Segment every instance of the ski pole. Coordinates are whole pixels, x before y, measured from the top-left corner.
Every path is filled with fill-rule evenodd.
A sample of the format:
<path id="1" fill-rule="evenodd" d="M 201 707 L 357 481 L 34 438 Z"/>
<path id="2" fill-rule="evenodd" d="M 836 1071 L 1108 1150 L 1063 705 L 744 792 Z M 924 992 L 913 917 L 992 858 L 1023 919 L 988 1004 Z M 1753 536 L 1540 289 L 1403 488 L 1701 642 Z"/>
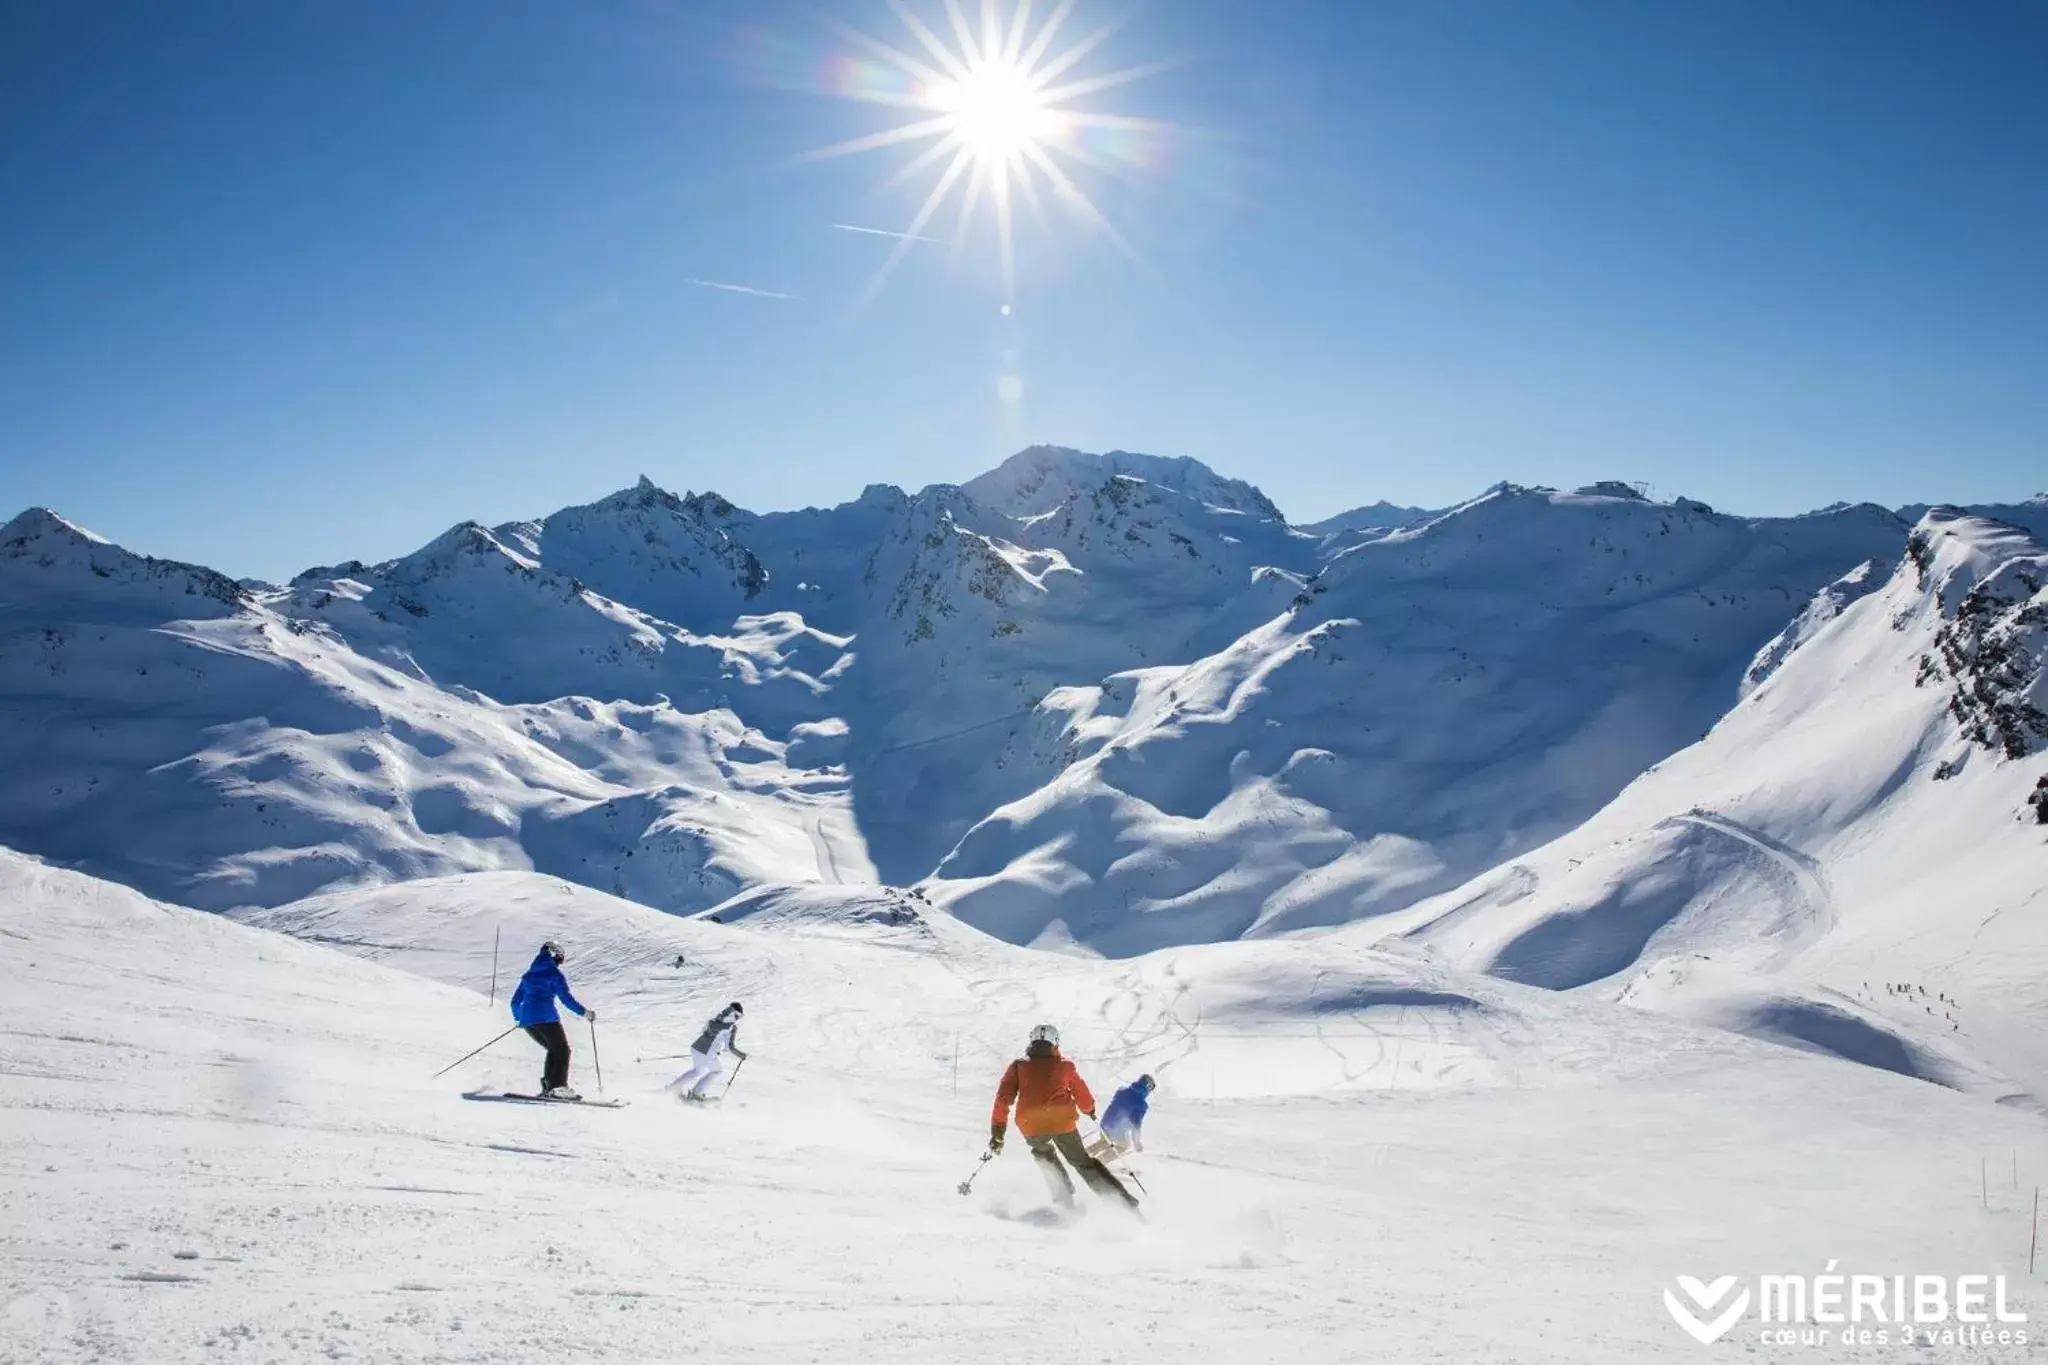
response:
<path id="1" fill-rule="evenodd" d="M 594 1067 L 599 1091 L 602 1095 L 604 1088 L 602 1078 L 601 1058 L 599 1052 L 594 1020 L 587 1020 L 590 1032 Z"/>
<path id="2" fill-rule="evenodd" d="M 511 1033 L 518 1030 L 521 1025 L 515 1024 L 485 1044 L 438 1071 L 431 1078 L 437 1078 L 442 1075 L 474 1057 Z"/>
<path id="3" fill-rule="evenodd" d="M 995 1154 L 993 1150 L 985 1150 L 981 1155 L 977 1166 L 967 1179 L 963 1180 L 957 1187 L 958 1193 L 964 1197 L 970 1194 L 972 1184 Z"/>
<path id="4" fill-rule="evenodd" d="M 721 1090 L 720 1099 L 722 1100 L 732 1087 L 747 1058 L 743 1056 L 735 1066 L 727 1081 L 726 1086 Z"/>
<path id="5" fill-rule="evenodd" d="M 690 1056 L 690 1052 L 681 1054 L 664 1054 L 636 1057 L 636 1062 L 644 1062 L 654 1060 L 675 1060 Z"/>

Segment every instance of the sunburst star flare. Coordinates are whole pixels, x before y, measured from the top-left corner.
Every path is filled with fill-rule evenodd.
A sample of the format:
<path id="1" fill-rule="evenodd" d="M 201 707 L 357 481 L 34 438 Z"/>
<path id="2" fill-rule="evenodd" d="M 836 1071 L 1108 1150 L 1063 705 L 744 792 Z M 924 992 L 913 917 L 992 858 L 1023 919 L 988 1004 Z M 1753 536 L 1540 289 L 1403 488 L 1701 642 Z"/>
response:
<path id="1" fill-rule="evenodd" d="M 1160 73 L 1172 64 L 1156 61 L 1087 75 L 1076 72 L 1111 37 L 1113 26 L 1101 26 L 1061 48 L 1059 43 L 1079 0 L 1059 0 L 1035 23 L 1033 0 L 980 0 L 977 25 L 959 0 L 943 0 L 943 23 L 931 24 L 904 0 L 888 0 L 909 41 L 902 47 L 843 24 L 832 25 L 857 57 L 848 61 L 849 78 L 835 83 L 835 93 L 847 98 L 910 110 L 914 117 L 899 125 L 818 148 L 800 159 L 819 160 L 924 143 L 884 184 L 891 191 L 931 174 L 931 187 L 858 300 L 861 309 L 873 300 L 915 243 L 933 240 L 926 231 L 959 190 L 951 241 L 958 246 L 984 203 L 994 223 L 1003 298 L 1011 301 L 1016 288 L 1015 207 L 1019 199 L 1037 217 L 1043 189 L 1080 223 L 1135 261 L 1135 252 L 1076 177 L 1075 169 L 1114 171 L 1085 141 L 1089 132 L 1104 129 L 1125 138 L 1164 135 L 1171 126 L 1158 120 L 1079 107 L 1076 102 Z"/>

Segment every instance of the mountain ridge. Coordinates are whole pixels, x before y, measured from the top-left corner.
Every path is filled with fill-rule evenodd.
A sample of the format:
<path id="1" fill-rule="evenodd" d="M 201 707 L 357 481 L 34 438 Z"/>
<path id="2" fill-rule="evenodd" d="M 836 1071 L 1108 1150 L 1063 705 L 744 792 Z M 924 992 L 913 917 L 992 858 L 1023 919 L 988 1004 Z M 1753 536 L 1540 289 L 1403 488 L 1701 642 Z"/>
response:
<path id="1" fill-rule="evenodd" d="M 1033 447 L 969 482 L 909 492 L 878 484 L 838 507 L 754 514 L 711 492 L 674 494 L 649 479 L 530 521 L 458 523 L 408 555 L 308 569 L 283 587 L 237 584 L 205 568 L 133 555 L 46 512 L 23 513 L 0 534 L 0 692 L 25 720 L 7 743 L 0 841 L 133 882 L 154 896 L 208 906 L 273 903 L 312 891 L 469 870 L 540 868 L 685 913 L 751 885 L 794 880 L 922 882 L 969 919 L 1002 928 L 990 896 L 1059 901 L 1070 913 L 1017 920 L 1014 937 L 1077 936 L 1076 907 L 1096 906 L 1077 939 L 1098 951 L 1309 926 L 1388 912 L 1560 832 L 1732 707 L 1775 635 L 1788 655 L 1824 624 L 1815 597 L 1864 564 L 1896 561 L 1906 528 L 1882 508 L 1844 506 L 1802 518 L 1739 518 L 1611 482 L 1568 493 L 1505 484 L 1404 527 L 1326 535 L 1289 525 L 1262 492 L 1193 461 Z M 1072 862 L 1078 830 L 1111 831 L 1125 815 L 1057 831 L 1043 822 L 1069 799 L 1099 813 L 1148 809 L 1119 872 Z M 1531 708 L 1523 693 L 1574 648 L 1612 653 L 1578 677 L 1579 702 Z M 1173 849 L 1223 817 L 1257 836 L 1205 874 Z M 1170 911 L 1116 887 L 1179 856 Z M 1455 812 L 1459 791 L 1488 772 L 1524 795 Z M 1400 820 L 1359 824 L 1354 807 L 1368 797 Z M 995 847 L 1034 828 L 1052 839 L 996 856 Z M 1434 695 L 1468 699 L 1432 722 Z"/>

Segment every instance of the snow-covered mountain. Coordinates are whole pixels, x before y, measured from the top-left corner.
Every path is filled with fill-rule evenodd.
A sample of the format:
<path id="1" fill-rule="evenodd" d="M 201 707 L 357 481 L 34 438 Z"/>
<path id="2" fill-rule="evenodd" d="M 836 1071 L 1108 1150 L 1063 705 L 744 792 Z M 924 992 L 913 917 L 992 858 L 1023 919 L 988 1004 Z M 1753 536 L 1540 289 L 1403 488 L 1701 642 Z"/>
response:
<path id="1" fill-rule="evenodd" d="M 1179 461 L 1105 458 L 1088 495 L 1034 520 L 1009 517 L 959 489 L 875 490 L 839 508 L 756 516 L 710 494 L 672 495 L 647 482 L 591 504 L 494 529 L 466 522 L 398 560 L 309 569 L 281 590 L 128 553 L 39 510 L 7 526 L 0 558 L 0 680 L 11 708 L 0 838 L 191 904 L 275 903 L 324 886 L 501 866 L 537 866 L 673 909 L 700 908 L 760 879 L 875 877 L 875 857 L 900 881 L 925 874 L 973 819 L 1032 783 L 1002 752 L 1047 688 L 1171 653 L 1270 558 L 1310 565 L 1316 542 L 1290 532 L 1250 488 Z M 1114 471 L 1149 468 L 1209 502 Z M 1064 478 L 1082 480 L 1088 459 L 1065 452 Z"/>
<path id="2" fill-rule="evenodd" d="M 1450 962 L 1517 981 L 1608 996 L 1714 1025 L 2036 1105 L 2048 1076 L 2048 828 L 2048 548 L 2006 523 L 1937 509 L 1922 520 L 1899 564 L 1845 606 L 1831 587 L 1802 618 L 1810 628 L 1706 738 L 1650 769 L 1582 827 L 1414 910 L 1402 929 Z"/>
<path id="3" fill-rule="evenodd" d="M 1234 512 L 1254 520 L 1283 522 L 1282 513 L 1255 485 L 1222 475 L 1189 457 L 1168 458 L 1117 451 L 1096 455 L 1061 447 L 1037 446 L 1025 450 L 963 486 L 966 494 L 1008 516 L 1023 518 L 1042 515 L 1096 492 L 1111 478 L 1133 479 L 1216 508 Z"/>
<path id="4" fill-rule="evenodd" d="M 1401 506 L 1381 501 L 1345 511 L 1322 521 L 1303 525 L 1300 530 L 1320 537 L 1321 554 L 1326 559 L 1360 545 L 1384 538 L 1396 531 L 1420 524 L 1440 514 L 1430 509 Z"/>
<path id="5" fill-rule="evenodd" d="M 756 613 L 770 576 L 751 550 L 735 541 L 721 523 L 734 509 L 715 494 L 679 496 L 659 488 L 643 475 L 637 485 L 590 505 L 563 509 L 539 521 L 499 527 L 496 536 L 538 565 L 567 574 L 614 601 L 628 602 L 656 617 L 692 629 L 714 631 L 727 627 L 736 616 Z"/>
<path id="6" fill-rule="evenodd" d="M 1880 507 L 1851 508 L 1805 518 L 1743 520 L 1693 502 L 1653 503 L 1618 485 L 1566 494 L 1504 486 L 1419 526 L 1346 551 L 1324 567 L 1283 612 L 1216 653 L 1182 666 L 1137 670 L 1050 695 L 1041 706 L 1041 744 L 1057 746 L 1060 775 L 977 824 L 940 866 L 932 893 L 969 920 L 1014 941 L 1069 937 L 1109 953 L 1335 923 L 1398 909 L 1540 844 L 1584 820 L 1645 768 L 1701 736 L 1735 700 L 1746 666 L 1816 590 L 1852 566 L 1898 557 L 1907 528 Z"/>
<path id="7" fill-rule="evenodd" d="M 833 727 L 792 721 L 772 740 L 717 703 L 680 711 L 658 692 L 699 669 L 695 693 L 767 698 L 820 686 L 790 660 L 826 672 L 846 642 L 816 635 L 789 617 L 740 618 L 719 641 L 697 641 L 530 565 L 480 528 L 464 527 L 396 565 L 317 572 L 285 590 L 255 594 L 207 570 L 134 556 L 44 512 L 28 512 L 0 531 L 0 691 L 10 723 L 0 733 L 0 839 L 15 847 L 95 869 L 167 899 L 209 908 L 290 900 L 326 886 L 503 866 L 542 868 L 673 909 L 706 905 L 764 877 L 871 875 L 849 822 Z M 572 680 L 611 701 L 546 688 L 547 679 Z"/>
<path id="8" fill-rule="evenodd" d="M 2037 540 L 2048 541 L 2048 491 L 2017 503 L 1936 505 L 1932 504 L 1913 504 L 1897 509 L 1898 515 L 1908 522 L 1917 523 L 1932 510 L 1959 511 L 1984 519 L 2001 521 L 2024 530 Z"/>
<path id="9" fill-rule="evenodd" d="M 1017 518 L 991 510 L 964 488 L 931 488 L 911 499 L 867 559 L 861 579 L 873 595 L 855 626 L 865 724 L 856 727 L 850 752 L 862 827 L 886 878 L 908 882 L 930 871 L 977 817 L 1046 780 L 1053 770 L 1030 741 L 1038 726 L 1037 703 L 1052 689 L 1133 666 L 1195 658 L 1222 621 L 1226 638 L 1271 613 L 1274 600 L 1245 611 L 1237 601 L 1277 573 L 1290 593 L 1313 564 L 1317 544 L 1274 518 L 1261 518 L 1121 473 L 1109 473 L 1089 492 L 1068 496 L 1051 510 Z"/>
<path id="10" fill-rule="evenodd" d="M 690 712 L 729 706 L 779 731 L 812 716 L 842 658 L 846 640 L 812 630 L 795 614 L 724 616 L 718 633 L 693 634 L 650 612 L 596 592 L 580 578 L 539 559 L 546 523 L 490 530 L 465 522 L 409 556 L 371 567 L 356 563 L 307 571 L 294 579 L 288 593 L 261 597 L 264 607 L 328 632 L 363 654 L 442 687 L 464 687 L 510 704 L 575 695 L 653 703 L 664 697 Z M 610 559 L 588 552 L 563 556 L 634 580 L 650 571 L 630 551 L 641 540 L 638 532 L 615 537 L 629 548 Z M 699 595 L 695 572 L 677 566 L 656 590 L 677 606 Z"/>
<path id="11" fill-rule="evenodd" d="M 681 913 L 769 883 L 921 882 L 937 902 L 1011 942 L 1075 943 L 1109 954 L 1385 917 L 1524 856 L 1596 812 L 1647 768 L 1690 744 L 1848 613 L 1906 550 L 1906 526 L 1881 508 L 1841 507 L 1799 518 L 1745 519 L 1607 483 L 1570 493 L 1505 486 L 1404 529 L 1322 534 L 1289 526 L 1257 489 L 1189 461 L 1035 448 L 961 487 L 871 488 L 852 504 L 765 514 L 641 484 L 581 507 L 493 529 L 468 522 L 396 561 L 315 568 L 277 589 L 135 556 L 37 511 L 0 533 L 0 698 L 23 722 L 5 737 L 0 840 L 194 906 L 271 905 L 325 890 L 487 869 L 536 869 Z"/>
<path id="12" fill-rule="evenodd" d="M 2032 1144 L 2048 1092 L 2048 550 L 2023 521 L 1937 508 L 1912 527 L 1873 506 L 1754 520 L 1605 483 L 1571 493 L 1504 486 L 1410 527 L 1335 538 L 1308 534 L 1184 469 L 1178 485 L 1059 459 L 1074 487 L 1035 511 L 998 485 L 871 491 L 845 507 L 762 515 L 644 485 L 528 524 L 459 527 L 400 560 L 328 567 L 279 588 L 129 553 L 40 510 L 0 533 L 0 844 L 0 887 L 20 1015 L 0 1095 L 21 1159 L 0 1175 L 23 1268 L 7 1291 L 10 1342 L 29 1359 L 195 1356 L 234 1341 L 282 1358 L 356 1355 L 645 1358 L 673 1348 L 678 1287 L 690 1306 L 743 1284 L 779 1318 L 705 1317 L 698 1341 L 721 1358 L 1034 1359 L 1046 1300 L 1084 1304 L 1093 1355 L 1321 1359 L 1360 1330 L 1357 1246 L 1388 1245 L 1373 1341 L 1392 1354 L 1620 1362 L 1667 1357 L 1688 1343 L 1656 1304 L 1672 1277 L 1746 1267 L 1997 1267 L 2025 1255 Z M 1160 1081 L 1144 1160 L 1149 1226 L 1040 1225 L 1035 1175 L 1015 1153 L 955 1196 L 987 1134 L 989 1088 L 1028 1026 L 1051 1019 L 1101 1091 L 1147 1071 Z M 567 942 L 578 993 L 604 1015 L 605 1083 L 636 1102 L 615 1113 L 464 1101 L 532 1082 L 538 1054 L 516 1035 L 431 1079 L 503 1026 L 503 991 L 541 937 Z M 686 1114 L 657 1093 L 704 1015 L 734 997 L 748 1002 L 746 1089 L 724 1107 Z M 883 1257 L 891 1297 L 816 1288 Z M 598 1033 L 576 1026 L 576 1082 L 593 1088 Z M 1565 1342 L 1532 1325 L 1562 1308 L 1575 1328 Z M 1018 1239 L 1058 1238 L 1058 1256 L 1019 1256 Z M 979 1327 L 930 1309 L 971 1300 Z"/>

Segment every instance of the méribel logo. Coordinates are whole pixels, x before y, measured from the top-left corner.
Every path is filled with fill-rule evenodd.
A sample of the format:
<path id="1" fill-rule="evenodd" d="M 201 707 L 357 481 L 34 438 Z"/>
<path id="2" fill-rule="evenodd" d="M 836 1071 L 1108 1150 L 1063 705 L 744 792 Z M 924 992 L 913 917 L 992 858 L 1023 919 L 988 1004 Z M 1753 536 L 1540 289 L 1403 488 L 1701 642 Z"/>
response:
<path id="1" fill-rule="evenodd" d="M 1709 1284 L 1688 1275 L 1679 1275 L 1676 1284 L 1700 1311 L 1699 1317 L 1668 1288 L 1663 1291 L 1663 1300 L 1669 1314 L 1678 1325 L 1701 1344 L 1709 1344 L 1724 1335 L 1747 1311 L 1751 1297 L 1748 1288 L 1742 1288 L 1716 1317 L 1707 1318 L 1738 1283 L 1738 1277 L 1726 1274 Z"/>

